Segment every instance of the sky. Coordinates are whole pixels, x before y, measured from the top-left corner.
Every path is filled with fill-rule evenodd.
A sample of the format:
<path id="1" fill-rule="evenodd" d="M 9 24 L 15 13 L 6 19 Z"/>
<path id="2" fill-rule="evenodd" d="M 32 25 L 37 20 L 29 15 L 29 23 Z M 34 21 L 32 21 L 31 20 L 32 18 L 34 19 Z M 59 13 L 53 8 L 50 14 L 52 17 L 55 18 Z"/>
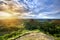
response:
<path id="1" fill-rule="evenodd" d="M 29 17 L 39 19 L 46 19 L 44 18 L 51 19 L 60 19 L 60 0 L 19 0 L 18 2 L 22 3 L 23 5 L 24 3 L 24 7 L 28 10 L 30 11 L 28 12 L 32 12 L 28 15 L 27 16 Z"/>
<path id="2" fill-rule="evenodd" d="M 15 16 L 17 14 L 19 15 L 18 18 L 27 18 L 27 19 L 60 19 L 60 0 L 12 0 L 12 2 L 13 4 L 18 4 L 16 5 L 18 9 L 20 9 L 20 12 L 22 10 L 22 13 L 21 12 L 19 13 L 14 14 Z M 19 8 L 22 5 L 24 7 L 24 9 Z M 23 15 L 22 17 L 20 16 L 20 13 Z M 4 1 L 5 2 L 4 0 L 1 0 L 0 3 L 1 4 L 1 1 Z M 1 11 L 0 13 L 2 13 Z M 9 2 L 7 3 L 8 4 Z M 20 6 L 18 7 L 18 6 Z M 1 14 L 0 15 L 1 16 Z M 3 14 L 2 14 L 3 15 Z M 10 15 L 10 14 L 9 15 Z"/>

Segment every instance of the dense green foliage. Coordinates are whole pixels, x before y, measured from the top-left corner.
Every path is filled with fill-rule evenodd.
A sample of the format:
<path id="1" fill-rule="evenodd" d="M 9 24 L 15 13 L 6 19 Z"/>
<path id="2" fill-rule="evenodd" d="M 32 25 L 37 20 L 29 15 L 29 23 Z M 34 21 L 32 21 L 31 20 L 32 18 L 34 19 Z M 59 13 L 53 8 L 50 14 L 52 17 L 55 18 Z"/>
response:
<path id="1" fill-rule="evenodd" d="M 24 20 L 20 26 L 20 24 L 16 26 L 12 27 L 5 27 L 4 25 L 0 25 L 0 35 L 3 35 L 1 36 L 0 36 L 0 40 L 6 39 L 6 40 L 13 37 L 17 36 L 21 34 L 22 30 L 30 30 L 28 31 L 37 30 L 35 29 L 40 30 L 40 32 L 43 32 L 47 34 L 53 35 L 55 37 L 60 37 L 60 24 L 56 23 L 58 21 L 54 22 L 50 21 L 51 22 L 47 21 L 43 22 L 36 20 Z M 19 30 L 19 31 L 18 32 L 18 30 Z M 24 33 L 24 32 L 23 31 L 23 33 Z"/>
<path id="2" fill-rule="evenodd" d="M 25 28 L 29 30 L 40 29 L 38 30 L 45 32 L 43 33 L 48 33 L 54 36 L 59 37 L 60 37 L 60 25 L 56 24 L 55 24 L 52 22 L 46 22 L 48 21 L 44 22 L 41 22 L 34 20 L 34 23 L 33 21 L 31 22 L 32 21 L 26 22 L 25 23 Z"/>

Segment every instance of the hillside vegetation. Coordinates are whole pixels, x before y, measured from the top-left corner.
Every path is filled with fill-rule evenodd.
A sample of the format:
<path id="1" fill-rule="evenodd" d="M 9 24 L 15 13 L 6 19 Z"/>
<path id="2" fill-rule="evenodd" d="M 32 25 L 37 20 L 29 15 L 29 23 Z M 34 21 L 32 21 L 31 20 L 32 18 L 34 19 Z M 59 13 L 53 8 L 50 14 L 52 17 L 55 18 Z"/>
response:
<path id="1" fill-rule="evenodd" d="M 45 33 L 45 34 L 53 36 L 56 40 L 60 40 L 59 37 L 60 39 L 60 20 L 47 21 L 42 22 L 38 20 L 28 19 L 30 20 L 25 19 L 27 20 L 19 19 L 16 19 L 12 20 L 7 20 L 3 21 L 5 20 L 0 20 L 0 34 L 2 38 L 3 40 L 3 38 L 7 40 L 8 39 L 13 37 L 17 38 L 14 36 L 20 36 L 18 35 L 25 33 L 21 31 L 27 30 L 27 33 L 29 31 L 36 30 L 36 29 L 40 31 L 41 32 Z M 5 38 L 6 37 L 8 38 Z"/>

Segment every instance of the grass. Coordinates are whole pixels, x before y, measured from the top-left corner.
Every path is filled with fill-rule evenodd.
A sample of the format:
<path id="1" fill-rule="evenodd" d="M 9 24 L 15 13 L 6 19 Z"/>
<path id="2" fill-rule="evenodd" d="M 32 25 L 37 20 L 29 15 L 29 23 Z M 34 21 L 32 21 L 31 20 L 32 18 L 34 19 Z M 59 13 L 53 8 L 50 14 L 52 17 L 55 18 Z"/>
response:
<path id="1" fill-rule="evenodd" d="M 15 31 L 9 34 L 3 35 L 5 36 L 0 36 L 0 40 L 13 40 L 20 37 L 28 34 L 32 32 L 39 32 L 41 31 L 37 29 L 35 30 L 29 30 L 23 29 L 25 30 L 21 30 Z M 60 38 L 55 37 L 55 40 L 60 40 Z"/>
<path id="2" fill-rule="evenodd" d="M 54 36 L 55 40 L 60 40 L 60 37 L 55 37 Z"/>
<path id="3" fill-rule="evenodd" d="M 27 30 L 17 30 L 19 31 L 15 31 L 9 34 L 3 35 L 5 36 L 0 36 L 0 40 L 10 40 L 15 39 L 19 37 L 23 36 L 31 32 L 39 32 L 39 30 L 35 30 L 31 31 Z"/>
<path id="4" fill-rule="evenodd" d="M 28 34 L 32 32 L 42 32 L 38 29 L 32 30 L 21 29 L 23 30 L 18 29 L 20 30 L 9 33 L 11 34 L 6 34 L 2 36 L 0 36 L 0 40 L 13 40 L 20 37 Z M 55 37 L 55 40 L 60 40 L 60 38 Z M 49 33 L 48 35 L 50 35 Z M 43 31 L 43 33 L 44 33 L 44 32 Z M 52 35 L 51 34 L 51 36 L 52 36 Z"/>

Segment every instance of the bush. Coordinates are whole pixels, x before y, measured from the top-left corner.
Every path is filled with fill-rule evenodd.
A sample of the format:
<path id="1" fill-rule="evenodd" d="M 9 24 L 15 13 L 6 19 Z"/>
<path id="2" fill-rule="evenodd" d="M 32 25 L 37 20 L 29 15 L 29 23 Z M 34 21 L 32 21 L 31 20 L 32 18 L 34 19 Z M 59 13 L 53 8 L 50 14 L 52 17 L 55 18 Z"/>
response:
<path id="1" fill-rule="evenodd" d="M 57 24 L 52 22 L 46 22 L 48 21 L 44 22 L 39 22 L 34 20 L 33 22 L 31 21 L 25 22 L 25 28 L 29 30 L 39 29 L 39 30 L 44 32 L 47 33 L 48 33 L 54 36 L 54 35 L 58 37 L 60 37 L 60 25 Z M 58 34 L 59 34 L 59 35 L 58 36 Z"/>
<path id="2" fill-rule="evenodd" d="M 0 36 L 0 40 L 3 40 L 3 38 L 4 37 Z"/>
<path id="3" fill-rule="evenodd" d="M 57 25 L 52 23 L 46 22 L 48 23 L 44 22 L 46 23 L 42 24 L 38 27 L 41 27 L 39 28 L 40 30 L 45 32 L 46 34 L 48 32 L 50 34 L 54 35 L 54 33 L 57 37 L 59 36 L 55 34 L 58 34 L 59 34 L 60 37 L 60 30 L 60 26 Z"/>
<path id="4" fill-rule="evenodd" d="M 32 30 L 37 29 L 37 26 L 31 23 L 27 22 L 25 24 L 25 28 L 28 30 Z"/>

